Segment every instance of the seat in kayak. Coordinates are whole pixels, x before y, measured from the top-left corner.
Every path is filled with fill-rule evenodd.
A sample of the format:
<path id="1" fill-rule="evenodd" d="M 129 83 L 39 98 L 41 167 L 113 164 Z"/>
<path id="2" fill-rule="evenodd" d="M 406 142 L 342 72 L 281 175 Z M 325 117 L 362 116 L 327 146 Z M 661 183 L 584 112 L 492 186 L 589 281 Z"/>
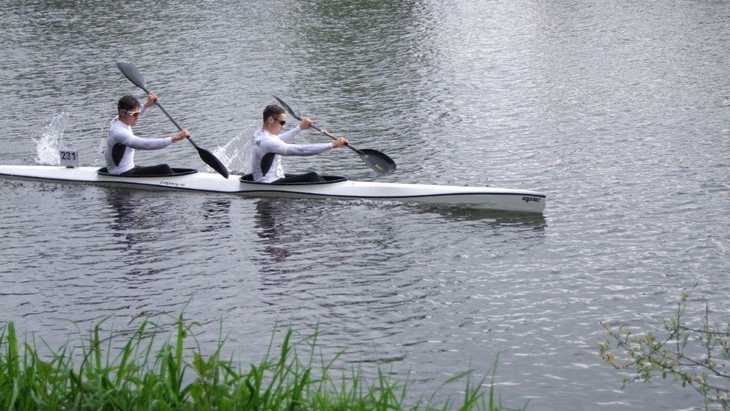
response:
<path id="1" fill-rule="evenodd" d="M 108 173 L 107 168 L 103 167 L 98 170 L 97 174 L 104 176 L 113 177 L 138 178 L 139 177 L 170 177 L 186 175 L 193 174 L 199 172 L 195 169 L 183 168 L 172 168 L 172 174 L 144 175 L 130 175 L 126 176 L 120 175 L 116 175 Z"/>
<path id="2" fill-rule="evenodd" d="M 339 176 L 331 176 L 323 175 L 319 176 L 325 181 L 315 182 L 274 182 L 270 183 L 256 182 L 253 181 L 253 174 L 246 174 L 241 177 L 240 181 L 243 182 L 253 184 L 259 184 L 282 185 L 308 185 L 327 184 L 346 181 L 349 180 L 345 177 Z"/>

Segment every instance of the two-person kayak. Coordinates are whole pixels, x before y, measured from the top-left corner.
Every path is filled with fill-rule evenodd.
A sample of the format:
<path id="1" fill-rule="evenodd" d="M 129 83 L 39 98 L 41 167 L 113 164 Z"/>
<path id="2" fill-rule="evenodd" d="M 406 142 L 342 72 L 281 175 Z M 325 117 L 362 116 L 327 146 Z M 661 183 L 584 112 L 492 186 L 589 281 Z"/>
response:
<path id="1" fill-rule="evenodd" d="M 323 182 L 278 184 L 274 183 L 258 183 L 247 180 L 247 176 L 233 175 L 226 179 L 215 173 L 202 172 L 192 169 L 174 169 L 174 175 L 136 177 L 113 176 L 96 167 L 76 167 L 25 165 L 0 165 L 0 178 L 71 183 L 93 184 L 157 190 L 178 190 L 225 193 L 254 197 L 332 198 L 339 199 L 357 199 L 429 204 L 477 209 L 530 213 L 541 213 L 545 210 L 546 195 L 536 191 L 490 187 L 466 187 L 458 186 L 352 181 L 344 177 L 325 176 Z"/>

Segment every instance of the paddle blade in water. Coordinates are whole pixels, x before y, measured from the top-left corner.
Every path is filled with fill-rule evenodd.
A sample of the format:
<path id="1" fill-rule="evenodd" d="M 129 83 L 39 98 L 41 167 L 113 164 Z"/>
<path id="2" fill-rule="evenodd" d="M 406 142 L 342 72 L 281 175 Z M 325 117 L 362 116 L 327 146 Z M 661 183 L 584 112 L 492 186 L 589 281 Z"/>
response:
<path id="1" fill-rule="evenodd" d="M 220 160 L 207 150 L 200 148 L 196 146 L 201 159 L 208 165 L 225 178 L 227 179 L 229 175 L 227 168 L 220 162 Z"/>
<path id="2" fill-rule="evenodd" d="M 117 62 L 116 64 L 118 68 L 127 79 L 139 88 L 146 92 L 145 83 L 144 77 L 142 75 L 135 66 L 129 63 Z"/>
<path id="3" fill-rule="evenodd" d="M 358 152 L 361 158 L 365 163 L 379 174 L 384 175 L 392 173 L 396 168 L 396 164 L 390 157 L 383 153 L 372 149 L 360 149 Z"/>

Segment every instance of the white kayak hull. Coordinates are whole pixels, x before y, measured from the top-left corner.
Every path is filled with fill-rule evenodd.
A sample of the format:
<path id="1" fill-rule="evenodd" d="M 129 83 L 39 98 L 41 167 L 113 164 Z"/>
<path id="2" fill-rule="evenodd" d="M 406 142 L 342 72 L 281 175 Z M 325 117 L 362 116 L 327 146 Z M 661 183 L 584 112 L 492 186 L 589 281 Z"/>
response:
<path id="1" fill-rule="evenodd" d="M 215 173 L 200 172 L 175 176 L 151 177 L 130 177 L 99 175 L 97 167 L 80 167 L 0 165 L 0 178 L 94 184 L 151 189 L 162 189 L 225 193 L 256 197 L 336 198 L 341 199 L 360 199 L 394 201 L 431 204 L 479 209 L 531 213 L 543 213 L 547 196 L 536 191 L 487 187 L 470 187 L 416 184 L 370 182 L 343 180 L 334 182 L 307 184 L 267 184 L 241 181 L 241 175 L 232 175 L 227 179 Z"/>

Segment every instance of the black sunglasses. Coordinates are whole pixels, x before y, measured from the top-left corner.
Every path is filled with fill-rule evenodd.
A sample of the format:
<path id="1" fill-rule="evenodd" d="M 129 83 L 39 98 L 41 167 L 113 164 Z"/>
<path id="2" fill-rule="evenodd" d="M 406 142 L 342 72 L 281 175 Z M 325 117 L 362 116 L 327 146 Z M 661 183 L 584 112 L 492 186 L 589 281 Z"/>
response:
<path id="1" fill-rule="evenodd" d="M 283 126 L 287 123 L 286 122 L 285 120 L 279 120 L 275 119 L 275 121 L 276 121 L 282 126 Z"/>

